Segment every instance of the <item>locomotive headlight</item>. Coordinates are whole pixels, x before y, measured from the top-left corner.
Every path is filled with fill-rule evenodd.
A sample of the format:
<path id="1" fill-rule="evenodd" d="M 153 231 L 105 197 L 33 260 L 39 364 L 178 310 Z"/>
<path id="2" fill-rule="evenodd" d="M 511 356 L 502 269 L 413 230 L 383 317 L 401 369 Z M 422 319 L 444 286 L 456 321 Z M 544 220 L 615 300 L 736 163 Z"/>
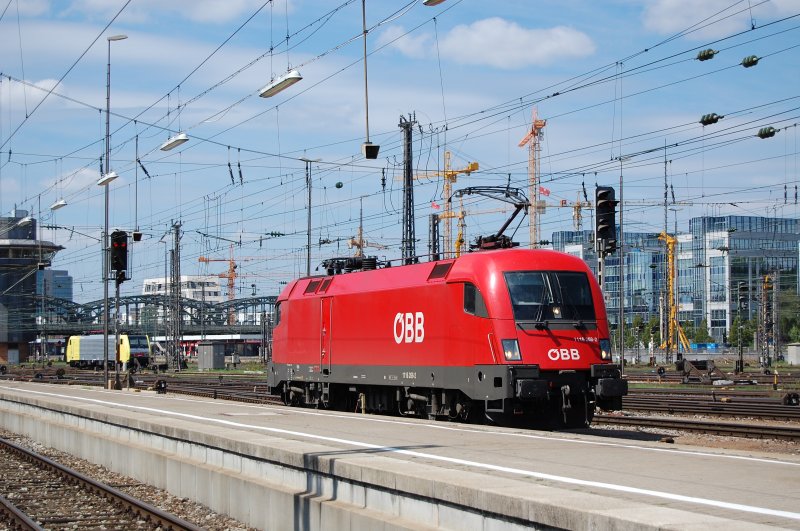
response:
<path id="1" fill-rule="evenodd" d="M 516 339 L 503 339 L 502 344 L 504 356 L 506 361 L 517 361 L 521 360 L 521 356 L 518 343 Z"/>
<path id="2" fill-rule="evenodd" d="M 600 339 L 599 341 L 600 353 L 601 359 L 606 360 L 610 360 L 612 356 L 611 347 L 611 341 L 608 339 Z"/>

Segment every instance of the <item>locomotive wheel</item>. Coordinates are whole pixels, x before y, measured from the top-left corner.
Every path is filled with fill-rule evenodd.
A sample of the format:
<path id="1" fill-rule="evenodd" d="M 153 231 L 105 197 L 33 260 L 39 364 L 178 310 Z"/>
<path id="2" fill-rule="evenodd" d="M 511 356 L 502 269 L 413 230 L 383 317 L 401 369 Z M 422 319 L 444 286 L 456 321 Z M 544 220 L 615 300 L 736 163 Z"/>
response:
<path id="1" fill-rule="evenodd" d="M 470 417 L 472 413 L 472 401 L 462 394 L 460 393 L 452 397 L 449 404 L 449 411 L 447 412 L 447 416 L 451 421 L 467 422 L 471 421 Z"/>
<path id="2" fill-rule="evenodd" d="M 587 428 L 593 416 L 593 411 L 588 406 L 587 399 L 585 394 L 581 394 L 580 397 L 573 398 L 572 402 L 572 406 L 561 419 L 563 428 L 574 429 Z"/>
<path id="3" fill-rule="evenodd" d="M 289 386 L 284 385 L 281 391 L 281 397 L 284 405 L 289 406 L 297 406 L 298 402 L 297 397 L 290 391 Z"/>
<path id="4" fill-rule="evenodd" d="M 321 396 L 317 401 L 316 405 L 317 409 L 325 409 L 323 410 L 331 409 L 330 406 L 330 400 L 324 400 Z"/>

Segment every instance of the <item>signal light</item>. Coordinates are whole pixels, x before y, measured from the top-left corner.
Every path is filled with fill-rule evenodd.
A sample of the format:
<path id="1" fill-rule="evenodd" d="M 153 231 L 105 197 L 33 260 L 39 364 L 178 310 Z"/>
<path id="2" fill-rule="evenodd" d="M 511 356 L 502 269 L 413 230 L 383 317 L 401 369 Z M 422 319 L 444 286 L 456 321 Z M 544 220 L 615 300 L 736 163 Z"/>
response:
<path id="1" fill-rule="evenodd" d="M 755 55 L 751 55 L 746 57 L 742 60 L 741 65 L 746 68 L 749 68 L 758 64 L 760 58 Z"/>
<path id="2" fill-rule="evenodd" d="M 596 190 L 596 224 L 595 239 L 597 243 L 598 254 L 606 255 L 615 253 L 617 246 L 615 216 L 616 218 L 616 206 L 619 202 L 615 200 L 615 191 L 613 187 L 603 186 L 598 186 Z"/>
<path id="3" fill-rule="evenodd" d="M 710 48 L 705 50 L 698 52 L 696 59 L 700 61 L 705 61 L 713 58 L 719 52 Z"/>
<path id="4" fill-rule="evenodd" d="M 767 127 L 761 128 L 757 134 L 758 137 L 762 139 L 771 138 L 769 137 L 774 137 L 777 131 L 774 127 L 771 126 Z"/>
<path id="5" fill-rule="evenodd" d="M 738 297 L 738 309 L 745 309 L 747 306 L 748 298 L 749 298 L 748 294 L 749 288 L 746 282 L 739 281 L 737 285 Z"/>
<path id="6" fill-rule="evenodd" d="M 711 114 L 706 114 L 701 117 L 700 123 L 704 126 L 713 124 L 717 123 L 721 119 L 725 117 L 718 115 L 715 113 L 709 113 Z"/>
<path id="7" fill-rule="evenodd" d="M 115 231 L 111 233 L 111 250 L 110 254 L 111 270 L 118 271 L 117 279 L 119 279 L 119 272 L 127 271 L 127 244 L 128 236 L 126 231 Z"/>

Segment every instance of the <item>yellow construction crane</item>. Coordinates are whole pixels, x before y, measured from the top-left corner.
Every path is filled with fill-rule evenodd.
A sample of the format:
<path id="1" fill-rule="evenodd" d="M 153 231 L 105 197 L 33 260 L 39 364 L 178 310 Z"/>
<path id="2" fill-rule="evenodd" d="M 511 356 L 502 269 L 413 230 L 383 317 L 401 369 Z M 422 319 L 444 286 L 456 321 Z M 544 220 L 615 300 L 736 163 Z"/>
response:
<path id="1" fill-rule="evenodd" d="M 349 239 L 347 243 L 348 248 L 355 248 L 356 250 L 354 256 L 357 257 L 364 257 L 364 247 L 370 247 L 382 250 L 389 248 L 386 246 L 368 241 L 364 239 L 363 230 L 363 204 L 360 200 L 360 210 L 359 225 L 357 235 Z"/>
<path id="2" fill-rule="evenodd" d="M 227 272 L 217 274 L 218 277 L 227 279 L 227 295 L 228 301 L 233 301 L 235 298 L 235 281 L 237 277 L 237 264 L 234 258 L 233 245 L 232 243 L 230 246 L 230 258 L 211 258 L 204 256 L 199 256 L 198 261 L 202 263 L 219 262 L 228 262 L 228 268 Z M 235 315 L 232 309 L 229 312 L 228 320 L 231 325 L 235 324 Z M 239 261 L 244 261 L 258 259 L 257 257 L 250 257 L 246 258 L 240 258 Z"/>
<path id="3" fill-rule="evenodd" d="M 455 251 L 452 238 L 452 219 L 458 217 L 458 214 L 453 212 L 451 201 L 453 192 L 452 188 L 459 174 L 469 174 L 479 169 L 479 164 L 476 162 L 470 162 L 466 167 L 459 169 L 451 169 L 451 151 L 445 151 L 444 156 L 444 171 L 423 174 L 415 176 L 415 179 L 437 177 L 442 177 L 443 181 L 443 196 L 444 204 L 442 213 L 438 215 L 439 220 L 444 220 L 442 259 L 454 255 Z"/>
<path id="4" fill-rule="evenodd" d="M 369 247 L 381 250 L 389 248 L 386 246 L 369 241 L 363 238 L 363 227 L 360 225 L 356 236 L 349 239 L 347 243 L 348 248 L 355 248 L 356 250 L 354 256 L 357 257 L 363 257 L 364 253 L 363 248 Z"/>
<path id="5" fill-rule="evenodd" d="M 524 138 L 519 142 L 518 147 L 524 147 L 527 143 L 529 151 L 528 174 L 529 172 L 529 192 L 528 197 L 532 206 L 529 213 L 530 219 L 530 247 L 535 248 L 540 240 L 540 225 L 539 178 L 539 164 L 541 149 L 541 140 L 543 137 L 543 130 L 546 125 L 546 120 L 538 119 L 537 112 L 537 108 L 533 106 L 532 113 L 531 128 Z"/>
<path id="6" fill-rule="evenodd" d="M 669 309 L 668 314 L 668 331 L 666 335 L 663 339 L 660 348 L 670 352 L 678 345 L 674 344 L 676 333 L 681 344 L 684 348 L 686 352 L 690 352 L 690 344 L 678 320 L 678 310 L 675 296 L 677 279 L 675 263 L 676 256 L 675 253 L 677 238 L 662 231 L 659 236 L 659 240 L 664 240 L 667 250 L 667 274 L 668 296 L 666 303 Z"/>
<path id="7" fill-rule="evenodd" d="M 582 230 L 583 218 L 582 209 L 593 209 L 594 205 L 590 202 L 580 200 L 581 193 L 578 192 L 576 202 L 571 202 L 565 199 L 561 199 L 559 203 L 548 205 L 554 208 L 571 208 L 573 212 L 573 226 L 575 231 L 579 232 Z"/>
<path id="8" fill-rule="evenodd" d="M 465 244 L 464 235 L 466 228 L 466 224 L 465 220 L 467 215 L 474 215 L 494 213 L 507 213 L 508 209 L 504 208 L 476 211 L 466 211 L 463 207 L 463 196 L 460 199 L 460 207 L 458 213 L 452 216 L 457 218 L 458 231 L 454 245 L 454 255 L 456 258 L 460 257 L 464 244 Z"/>

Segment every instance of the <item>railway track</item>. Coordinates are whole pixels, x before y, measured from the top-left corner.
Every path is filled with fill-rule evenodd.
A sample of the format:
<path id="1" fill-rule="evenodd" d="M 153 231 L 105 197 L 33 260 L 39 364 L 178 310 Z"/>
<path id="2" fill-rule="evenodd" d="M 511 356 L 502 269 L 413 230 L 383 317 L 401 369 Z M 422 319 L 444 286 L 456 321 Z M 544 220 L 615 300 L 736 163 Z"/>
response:
<path id="1" fill-rule="evenodd" d="M 670 429 L 724 436 L 800 441 L 800 427 L 751 424 L 729 423 L 724 423 L 713 420 L 702 420 L 658 417 L 624 416 L 601 414 L 594 417 L 594 424 L 619 425 L 638 427 L 647 427 L 663 429 Z"/>
<path id="2" fill-rule="evenodd" d="M 0 477 L 0 491 L 7 494 L 0 497 L 0 512 L 13 529 L 30 530 L 90 528 L 95 529 L 152 529 L 182 531 L 200 531 L 202 528 L 134 498 L 107 485 L 101 483 L 4 439 L 0 439 L 0 458 L 3 464 L 3 473 Z"/>
<path id="3" fill-rule="evenodd" d="M 651 412 L 670 415 L 702 415 L 713 420 L 701 421 L 674 417 L 667 419 L 659 417 L 596 415 L 595 422 L 600 423 L 669 428 L 704 433 L 717 433 L 730 436 L 800 440 L 800 429 L 773 425 L 720 423 L 714 417 L 739 417 L 800 422 L 800 406 L 783 406 L 778 393 L 762 390 L 727 390 L 694 388 L 663 388 L 631 389 L 631 393 L 623 399 L 623 408 L 627 411 Z M 166 382 L 166 391 L 172 393 L 261 404 L 281 404 L 280 398 L 270 394 L 262 376 L 185 374 L 180 375 L 136 374 L 133 378 L 133 386 L 142 389 L 153 389 L 159 380 Z M 58 375 L 52 370 L 33 374 L 28 369 L 22 374 L 3 376 L 61 384 L 102 386 L 102 375 L 84 371 L 71 371 Z"/>
<path id="4" fill-rule="evenodd" d="M 725 377 L 735 382 L 738 386 L 759 385 L 771 385 L 777 382 L 782 385 L 797 388 L 800 384 L 800 369 L 771 369 L 769 373 L 752 371 L 739 374 L 731 372 L 725 372 Z M 709 383 L 714 379 L 710 375 L 706 375 L 698 382 L 697 379 L 684 374 L 680 371 L 668 370 L 660 377 L 655 370 L 646 371 L 636 370 L 638 371 L 626 370 L 625 377 L 630 383 L 669 384 L 684 384 L 687 379 L 696 383 Z"/>
<path id="5" fill-rule="evenodd" d="M 711 398 L 648 396 L 639 396 L 635 395 L 623 397 L 623 409 L 674 414 L 694 414 L 712 416 L 735 417 L 746 417 L 764 419 L 794 421 L 800 421 L 800 407 L 781 404 L 778 400 L 753 402 L 738 400 L 726 402 Z"/>
<path id="6" fill-rule="evenodd" d="M 770 398 L 765 395 L 757 402 L 720 402 L 710 395 L 704 398 L 697 398 L 696 393 L 688 396 L 667 397 L 656 395 L 637 395 L 623 397 L 623 407 L 627 410 L 640 410 L 672 414 L 697 414 L 711 417 L 728 416 L 780 419 L 792 421 L 800 421 L 800 406 L 783 406 L 777 398 Z M 721 423 L 713 419 L 699 420 L 676 417 L 664 418 L 636 416 L 595 415 L 595 422 L 609 424 L 670 429 L 737 437 L 776 439 L 800 441 L 800 427 L 793 427 L 759 424 Z M 243 382 L 233 378 L 216 380 L 212 378 L 191 378 L 191 380 L 170 382 L 169 392 L 214 398 L 268 404 L 281 404 L 280 398 L 269 394 L 266 386 L 252 379 Z"/>

